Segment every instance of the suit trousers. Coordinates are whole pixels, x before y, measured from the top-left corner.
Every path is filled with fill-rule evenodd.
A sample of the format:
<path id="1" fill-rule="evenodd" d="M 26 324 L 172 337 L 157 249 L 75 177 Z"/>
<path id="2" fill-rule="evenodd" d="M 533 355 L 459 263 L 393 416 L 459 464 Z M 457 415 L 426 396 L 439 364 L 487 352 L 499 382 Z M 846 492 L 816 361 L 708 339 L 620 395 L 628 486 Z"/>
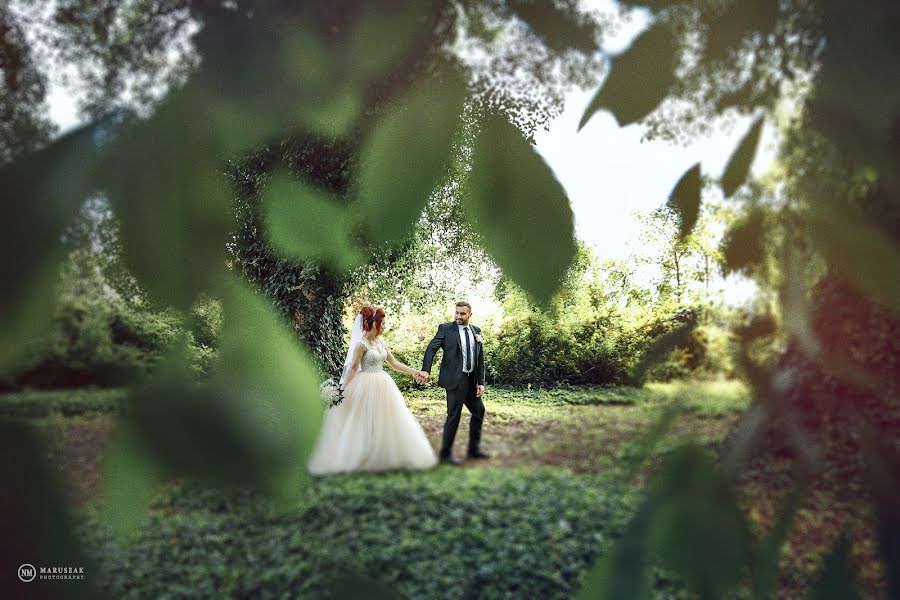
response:
<path id="1" fill-rule="evenodd" d="M 479 451 L 481 431 L 485 413 L 484 405 L 481 398 L 476 395 L 476 382 L 474 373 L 470 374 L 463 373 L 458 387 L 447 391 L 447 402 L 448 412 L 443 431 L 442 445 L 439 457 L 444 458 L 450 456 L 454 441 L 460 421 L 463 404 L 467 407 L 471 414 L 468 449 L 469 454 Z"/>

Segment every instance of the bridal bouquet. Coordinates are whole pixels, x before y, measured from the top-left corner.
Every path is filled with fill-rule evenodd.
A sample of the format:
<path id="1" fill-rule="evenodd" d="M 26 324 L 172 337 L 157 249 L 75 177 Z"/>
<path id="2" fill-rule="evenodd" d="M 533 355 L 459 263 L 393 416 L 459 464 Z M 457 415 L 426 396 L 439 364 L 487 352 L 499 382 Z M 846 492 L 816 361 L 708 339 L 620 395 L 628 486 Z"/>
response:
<path id="1" fill-rule="evenodd" d="M 334 407 L 342 403 L 344 398 L 343 394 L 343 390 L 338 380 L 334 378 L 329 378 L 320 385 L 320 393 L 322 401 L 326 409 Z"/>

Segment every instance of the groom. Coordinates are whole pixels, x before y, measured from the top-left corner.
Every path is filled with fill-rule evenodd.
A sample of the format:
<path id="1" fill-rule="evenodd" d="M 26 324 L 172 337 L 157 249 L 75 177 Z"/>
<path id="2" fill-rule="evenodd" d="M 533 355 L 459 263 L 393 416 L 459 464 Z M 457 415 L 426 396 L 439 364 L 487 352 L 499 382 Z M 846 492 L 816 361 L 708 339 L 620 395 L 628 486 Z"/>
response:
<path id="1" fill-rule="evenodd" d="M 453 465 L 462 465 L 462 461 L 452 456 L 452 446 L 459 425 L 463 404 L 471 413 L 468 448 L 468 457 L 476 459 L 490 458 L 479 447 L 485 410 L 482 400 L 485 388 L 485 369 L 481 334 L 479 328 L 468 323 L 472 313 L 470 303 L 459 301 L 455 308 L 455 321 L 439 325 L 437 332 L 429 344 L 425 353 L 422 370 L 429 374 L 437 351 L 443 349 L 438 385 L 446 389 L 448 413 L 444 428 L 440 456 L 441 462 Z M 422 381 L 429 380 L 427 375 Z"/>

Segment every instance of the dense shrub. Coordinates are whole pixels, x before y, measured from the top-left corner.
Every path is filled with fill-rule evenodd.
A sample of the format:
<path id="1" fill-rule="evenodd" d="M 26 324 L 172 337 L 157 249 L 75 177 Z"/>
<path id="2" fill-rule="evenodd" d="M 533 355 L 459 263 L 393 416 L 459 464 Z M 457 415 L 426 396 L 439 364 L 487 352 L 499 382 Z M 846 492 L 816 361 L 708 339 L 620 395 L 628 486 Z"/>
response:
<path id="1" fill-rule="evenodd" d="M 508 320 L 495 340 L 485 348 L 488 374 L 491 382 L 501 382 L 506 385 L 523 386 L 530 384 L 534 386 L 558 383 L 576 383 L 580 381 L 579 366 L 575 358 L 576 340 L 572 333 L 553 320 L 530 314 L 524 318 Z"/>
<path id="2" fill-rule="evenodd" d="M 159 360 L 166 349 L 185 328 L 184 318 L 175 311 L 152 309 L 139 295 L 126 299 L 108 282 L 97 256 L 83 249 L 70 251 L 61 273 L 51 326 L 43 337 L 34 341 L 18 364 L 0 377 L 0 387 L 11 390 L 24 387 L 51 388 L 77 387 L 87 385 L 118 386 L 131 382 L 145 373 Z M 193 327 L 208 341 L 215 342 L 214 332 L 221 317 L 210 300 L 198 309 Z M 199 374 L 206 372 L 215 355 L 215 348 L 195 343 L 192 332 L 188 331 L 192 369 Z"/>

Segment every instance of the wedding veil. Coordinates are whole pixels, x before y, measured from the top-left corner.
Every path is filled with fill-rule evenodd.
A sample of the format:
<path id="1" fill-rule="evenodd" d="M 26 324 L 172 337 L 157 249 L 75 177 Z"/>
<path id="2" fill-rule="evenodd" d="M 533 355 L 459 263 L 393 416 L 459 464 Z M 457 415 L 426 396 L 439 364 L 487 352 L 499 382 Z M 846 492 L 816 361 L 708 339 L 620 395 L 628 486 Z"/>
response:
<path id="1" fill-rule="evenodd" d="M 353 352 L 357 343 L 363 338 L 362 318 L 362 314 L 357 314 L 353 326 L 351 330 L 351 334 L 342 374 L 340 378 L 340 383 L 344 382 L 349 372 L 352 360 Z"/>

